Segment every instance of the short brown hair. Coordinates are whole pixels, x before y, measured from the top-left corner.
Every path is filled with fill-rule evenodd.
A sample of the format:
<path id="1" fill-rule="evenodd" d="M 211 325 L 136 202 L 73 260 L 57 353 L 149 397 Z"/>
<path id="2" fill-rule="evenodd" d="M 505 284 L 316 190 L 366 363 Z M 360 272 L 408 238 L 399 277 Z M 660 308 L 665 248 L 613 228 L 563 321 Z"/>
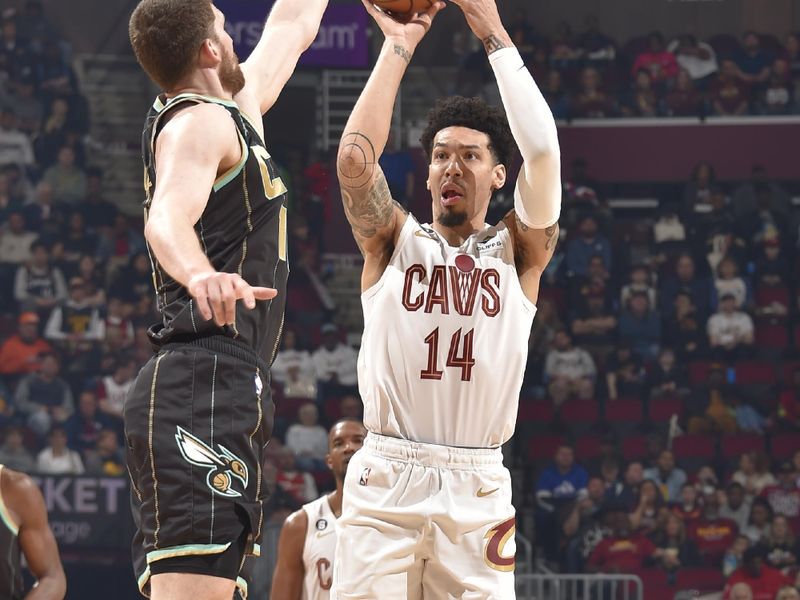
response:
<path id="1" fill-rule="evenodd" d="M 204 40 L 215 37 L 213 28 L 214 18 L 211 0 L 141 0 L 132 15 L 129 24 L 130 41 L 138 61 L 153 81 L 165 91 L 173 89 L 193 68 L 200 48 Z"/>

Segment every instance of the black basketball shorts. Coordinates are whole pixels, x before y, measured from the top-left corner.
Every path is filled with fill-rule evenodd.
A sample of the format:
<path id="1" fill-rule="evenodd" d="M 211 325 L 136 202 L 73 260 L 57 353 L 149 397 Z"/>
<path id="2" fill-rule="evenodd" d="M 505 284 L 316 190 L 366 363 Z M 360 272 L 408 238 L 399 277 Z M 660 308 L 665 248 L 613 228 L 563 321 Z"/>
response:
<path id="1" fill-rule="evenodd" d="M 137 531 L 133 541 L 133 561 L 140 591 L 148 596 L 150 575 L 173 572 L 206 574 L 234 580 L 244 597 L 247 583 L 239 576 L 246 554 L 258 555 L 263 517 L 262 457 L 271 433 L 274 409 L 269 390 L 269 369 L 249 347 L 222 336 L 166 346 L 141 369 L 124 407 L 128 467 L 132 485 L 131 504 Z"/>

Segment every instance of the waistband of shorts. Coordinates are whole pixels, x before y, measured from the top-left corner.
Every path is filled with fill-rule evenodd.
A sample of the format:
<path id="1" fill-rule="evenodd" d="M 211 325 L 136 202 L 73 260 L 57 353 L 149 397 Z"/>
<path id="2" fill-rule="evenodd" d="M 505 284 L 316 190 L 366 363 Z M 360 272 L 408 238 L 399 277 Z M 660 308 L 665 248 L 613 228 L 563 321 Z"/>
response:
<path id="1" fill-rule="evenodd" d="M 417 442 L 391 437 L 369 432 L 363 444 L 364 448 L 374 454 L 387 459 L 400 461 L 427 467 L 432 467 L 456 469 L 463 468 L 484 468 L 501 466 L 503 462 L 502 448 L 468 448 Z"/>
<path id="2" fill-rule="evenodd" d="M 181 339 L 171 341 L 160 346 L 158 350 L 170 350 L 183 349 L 188 346 L 201 348 L 213 352 L 222 353 L 242 361 L 260 370 L 262 376 L 268 377 L 269 373 L 269 368 L 263 359 L 249 346 L 235 339 L 220 335 Z"/>

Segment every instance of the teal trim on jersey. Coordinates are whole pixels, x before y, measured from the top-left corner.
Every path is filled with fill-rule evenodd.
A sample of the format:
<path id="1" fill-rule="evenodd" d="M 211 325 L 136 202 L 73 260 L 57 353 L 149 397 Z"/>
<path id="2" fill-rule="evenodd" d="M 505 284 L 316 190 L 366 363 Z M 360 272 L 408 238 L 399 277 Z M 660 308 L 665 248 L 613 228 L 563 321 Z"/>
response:
<path id="1" fill-rule="evenodd" d="M 222 105 L 228 107 L 240 110 L 238 105 L 235 101 L 222 99 L 216 97 L 199 94 L 189 93 L 183 93 L 167 100 L 166 104 L 161 100 L 160 96 L 156 97 L 153 107 L 157 112 L 161 112 L 167 107 L 176 102 L 189 99 L 194 99 Z"/>
<path id="2" fill-rule="evenodd" d="M 238 163 L 217 178 L 214 183 L 212 191 L 217 192 L 237 177 L 244 167 L 249 157 L 249 148 L 241 133 L 237 127 L 237 134 L 240 142 L 242 155 Z"/>
<path id="3" fill-rule="evenodd" d="M 155 550 L 147 553 L 146 558 L 148 565 L 159 560 L 180 556 L 201 555 L 217 554 L 225 551 L 230 547 L 231 542 L 224 544 L 193 544 L 173 547 L 159 550 Z"/>
<path id="4" fill-rule="evenodd" d="M 236 585 L 239 589 L 241 596 L 246 600 L 248 595 L 248 585 L 246 581 L 241 577 L 237 577 Z"/>
<path id="5" fill-rule="evenodd" d="M 260 557 L 261 555 L 261 548 L 259 544 L 254 544 L 252 552 L 253 556 Z"/>
<path id="6" fill-rule="evenodd" d="M 143 596 L 144 594 L 145 596 L 144 589 L 149 579 L 151 574 L 149 566 L 147 566 L 144 571 L 142 575 L 138 578 L 137 583 L 139 590 Z"/>

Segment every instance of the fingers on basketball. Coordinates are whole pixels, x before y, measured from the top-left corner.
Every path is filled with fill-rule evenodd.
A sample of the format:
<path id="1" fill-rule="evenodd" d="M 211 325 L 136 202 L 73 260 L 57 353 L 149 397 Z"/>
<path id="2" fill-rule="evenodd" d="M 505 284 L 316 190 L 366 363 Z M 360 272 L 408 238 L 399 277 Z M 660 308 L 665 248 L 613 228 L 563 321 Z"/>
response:
<path id="1" fill-rule="evenodd" d="M 370 0 L 375 6 L 379 7 L 382 11 L 387 12 L 395 19 L 401 21 L 408 21 L 418 13 L 427 13 L 433 9 L 437 3 L 433 0 Z"/>

